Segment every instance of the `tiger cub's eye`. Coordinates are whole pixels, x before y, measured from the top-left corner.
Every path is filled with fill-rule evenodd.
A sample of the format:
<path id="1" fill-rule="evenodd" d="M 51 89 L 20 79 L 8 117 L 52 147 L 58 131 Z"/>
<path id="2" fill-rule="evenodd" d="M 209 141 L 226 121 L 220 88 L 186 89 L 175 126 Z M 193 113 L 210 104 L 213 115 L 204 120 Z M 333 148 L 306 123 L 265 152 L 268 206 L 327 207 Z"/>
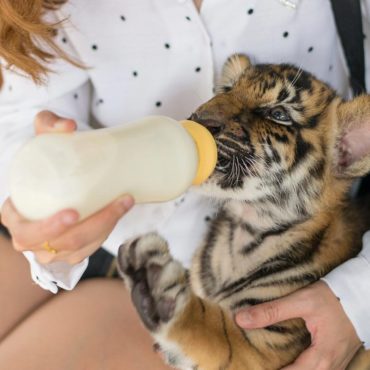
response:
<path id="1" fill-rule="evenodd" d="M 291 118 L 284 108 L 280 106 L 272 108 L 271 109 L 269 112 L 269 117 L 279 123 L 286 125 L 291 125 Z"/>

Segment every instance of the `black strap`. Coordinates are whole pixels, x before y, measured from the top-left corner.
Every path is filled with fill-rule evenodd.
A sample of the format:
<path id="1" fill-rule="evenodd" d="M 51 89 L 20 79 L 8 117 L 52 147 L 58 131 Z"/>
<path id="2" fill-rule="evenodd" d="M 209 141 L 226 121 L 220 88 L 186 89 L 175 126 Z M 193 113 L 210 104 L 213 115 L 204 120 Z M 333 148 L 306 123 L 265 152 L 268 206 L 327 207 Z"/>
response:
<path id="1" fill-rule="evenodd" d="M 10 235 L 7 229 L 4 225 L 1 224 L 1 221 L 0 223 L 0 234 L 4 235 L 6 238 L 10 238 Z"/>
<path id="2" fill-rule="evenodd" d="M 361 5 L 361 0 L 331 0 L 331 2 L 337 29 L 339 34 L 346 59 L 350 74 L 350 81 L 354 95 L 358 95 L 366 91 L 365 74 L 365 67 L 364 44 Z"/>
<path id="3" fill-rule="evenodd" d="M 118 277 L 117 264 L 117 259 L 111 254 L 102 248 L 99 248 L 94 254 L 90 256 L 88 266 L 81 278 L 81 280 L 92 278 L 101 277 L 105 277 L 114 278 Z"/>

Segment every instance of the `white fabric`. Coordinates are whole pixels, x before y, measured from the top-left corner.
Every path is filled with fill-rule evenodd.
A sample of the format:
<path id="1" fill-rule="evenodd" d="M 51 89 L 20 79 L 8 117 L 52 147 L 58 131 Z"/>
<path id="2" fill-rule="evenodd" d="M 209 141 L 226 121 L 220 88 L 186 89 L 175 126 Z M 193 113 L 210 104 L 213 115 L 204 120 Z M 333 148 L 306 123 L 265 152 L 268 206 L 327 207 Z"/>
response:
<path id="1" fill-rule="evenodd" d="M 5 84 L 0 94 L 0 205 L 8 195 L 7 174 L 10 161 L 17 148 L 33 135 L 32 121 L 35 113 L 42 109 L 49 109 L 79 121 L 79 129 L 88 129 L 88 122 L 96 121 L 105 126 L 113 126 L 154 114 L 161 114 L 180 119 L 186 118 L 201 104 L 212 96 L 215 82 L 227 57 L 236 52 L 248 54 L 255 62 L 272 63 L 287 62 L 296 64 L 326 81 L 344 95 L 348 95 L 348 75 L 328 0 L 295 0 L 296 10 L 277 0 L 204 0 L 199 14 L 191 0 L 71 0 L 56 14 L 59 19 L 67 19 L 57 36 L 58 44 L 88 66 L 84 71 L 61 61 L 55 62 L 46 85 L 39 88 L 21 75 L 9 71 L 5 73 Z M 158 205 L 138 205 L 121 221 L 103 245 L 115 254 L 119 245 L 129 237 L 150 230 L 158 230 L 169 239 L 173 254 L 187 264 L 206 227 L 206 216 L 212 215 L 212 204 L 194 193 L 176 201 Z M 363 312 L 370 312 L 370 270 L 359 256 L 336 270 L 326 280 L 340 296 L 343 305 L 362 339 L 370 346 L 370 330 L 368 318 Z M 73 267 L 66 264 L 55 266 L 40 266 L 28 252 L 33 278 L 44 288 L 56 292 L 58 286 L 68 290 L 73 288 L 86 267 L 87 261 Z M 362 1 L 364 7 L 366 44 L 369 48 L 370 32 L 367 13 L 370 7 L 370 0 Z M 361 293 L 358 298 L 339 287 L 353 286 Z M 364 255 L 369 255 L 370 245 L 365 243 Z M 370 66 L 367 52 L 367 66 Z"/>
<path id="2" fill-rule="evenodd" d="M 31 278 L 44 289 L 56 294 L 58 291 L 58 286 L 63 289 L 69 290 L 77 284 L 88 265 L 89 258 L 87 258 L 78 264 L 71 266 L 64 262 L 55 262 L 45 265 L 39 264 L 36 259 L 34 253 L 30 252 L 24 252 L 25 257 L 29 262 L 31 266 Z"/>
<path id="3" fill-rule="evenodd" d="M 363 251 L 355 258 L 349 260 L 331 272 L 322 279 L 326 282 L 337 297 L 339 298 L 344 310 L 354 326 L 359 337 L 363 342 L 366 349 L 370 349 L 370 230 L 363 235 Z"/>

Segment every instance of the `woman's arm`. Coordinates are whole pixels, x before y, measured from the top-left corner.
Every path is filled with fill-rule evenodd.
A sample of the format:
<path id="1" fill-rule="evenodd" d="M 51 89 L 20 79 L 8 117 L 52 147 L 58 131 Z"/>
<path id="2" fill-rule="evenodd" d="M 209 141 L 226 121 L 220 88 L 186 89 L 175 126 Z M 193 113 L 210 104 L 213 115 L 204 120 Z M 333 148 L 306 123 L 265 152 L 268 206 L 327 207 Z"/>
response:
<path id="1" fill-rule="evenodd" d="M 23 251 L 30 262 L 33 280 L 43 287 L 55 293 L 59 286 L 65 289 L 72 289 L 80 278 L 87 266 L 87 256 L 93 253 L 109 235 L 115 224 L 130 206 L 119 204 L 112 204 L 89 220 L 78 224 L 78 217 L 73 210 L 67 210 L 49 219 L 34 223 L 25 220 L 17 213 L 9 199 L 8 178 L 9 166 L 12 158 L 21 145 L 34 136 L 33 122 L 37 113 L 43 110 L 49 110 L 58 115 L 49 114 L 54 122 L 50 123 L 46 114 L 37 117 L 36 130 L 38 134 L 52 130 L 74 130 L 75 126 L 80 130 L 90 129 L 88 125 L 90 110 L 90 85 L 86 71 L 60 59 L 48 66 L 54 71 L 48 75 L 47 83 L 41 86 L 37 85 L 18 70 L 3 70 L 4 83 L 0 95 L 0 202 L 2 222 L 7 226 L 13 237 L 14 245 L 19 251 Z M 42 250 L 42 245 L 46 240 L 59 252 L 55 255 Z M 61 121 L 57 115 L 69 118 Z M 70 48 L 69 53 L 74 53 Z"/>

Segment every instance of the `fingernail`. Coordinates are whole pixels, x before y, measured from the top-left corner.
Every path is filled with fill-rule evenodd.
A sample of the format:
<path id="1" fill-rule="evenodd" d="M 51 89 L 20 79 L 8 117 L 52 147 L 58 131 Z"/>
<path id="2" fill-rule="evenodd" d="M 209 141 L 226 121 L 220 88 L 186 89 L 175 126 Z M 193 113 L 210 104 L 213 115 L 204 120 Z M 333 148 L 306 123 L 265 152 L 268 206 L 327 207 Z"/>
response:
<path id="1" fill-rule="evenodd" d="M 61 216 L 62 223 L 67 226 L 74 224 L 77 222 L 78 218 L 79 217 L 77 213 L 66 213 Z"/>
<path id="2" fill-rule="evenodd" d="M 124 196 L 118 200 L 118 202 L 124 209 L 124 211 L 126 211 L 130 209 L 134 204 L 134 199 L 130 196 L 126 195 Z"/>
<path id="3" fill-rule="evenodd" d="M 246 311 L 245 311 L 238 314 L 237 313 L 236 319 L 238 324 L 242 326 L 248 326 L 252 324 L 252 316 Z"/>
<path id="4" fill-rule="evenodd" d="M 75 130 L 75 125 L 74 121 L 62 118 L 60 118 L 53 126 L 53 130 L 56 132 L 70 132 Z"/>
<path id="5" fill-rule="evenodd" d="M 53 127 L 56 131 L 64 131 L 65 129 L 65 123 L 61 122 L 58 122 L 54 124 Z"/>

